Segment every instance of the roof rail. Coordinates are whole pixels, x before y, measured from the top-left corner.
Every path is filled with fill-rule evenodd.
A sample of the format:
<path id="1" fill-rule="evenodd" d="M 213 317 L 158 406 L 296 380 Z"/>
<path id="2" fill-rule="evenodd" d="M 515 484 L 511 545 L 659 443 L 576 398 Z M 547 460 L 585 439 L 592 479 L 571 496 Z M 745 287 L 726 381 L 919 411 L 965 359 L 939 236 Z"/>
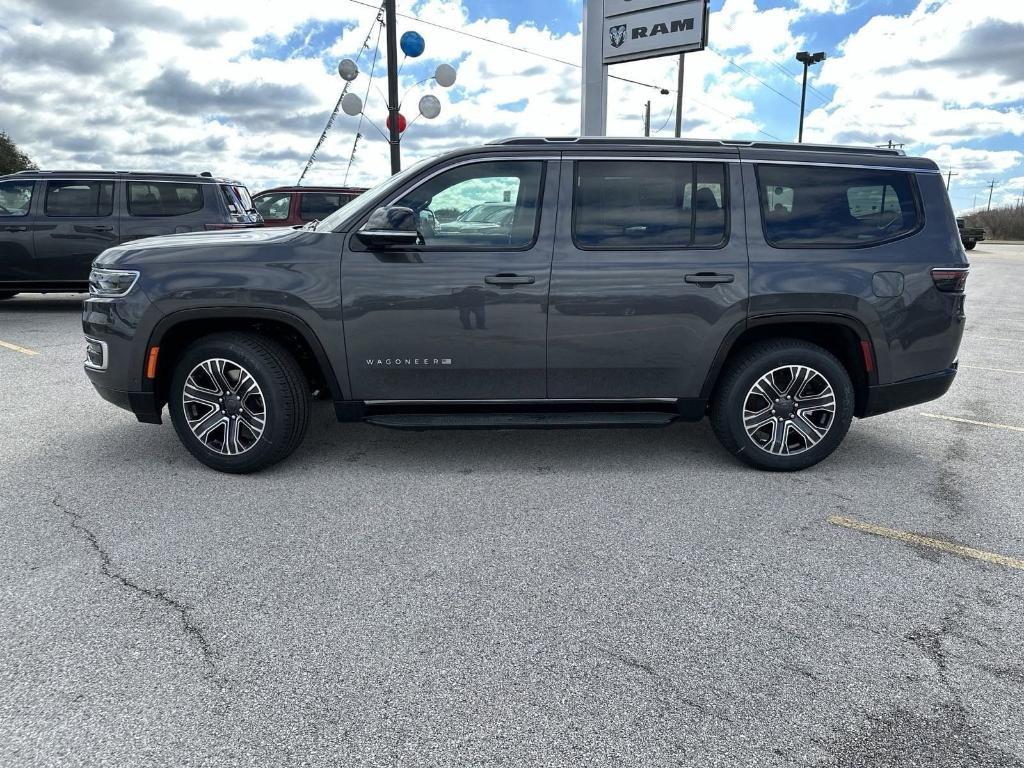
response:
<path id="1" fill-rule="evenodd" d="M 490 141 L 490 145 L 527 145 L 550 144 L 599 145 L 617 144 L 691 147 L 740 147 L 797 151 L 828 152 L 855 154 L 886 155 L 905 155 L 904 150 L 873 147 L 757 141 L 745 140 L 724 140 L 657 137 L 569 137 L 514 137 Z"/>
<path id="2" fill-rule="evenodd" d="M 148 178 L 159 177 L 175 179 L 217 178 L 195 173 L 176 173 L 153 171 L 130 171 L 118 170 L 114 171 L 96 170 L 80 170 L 43 169 L 20 171 L 13 175 L 27 175 L 60 176 L 72 178 L 83 177 L 123 177 Z"/>

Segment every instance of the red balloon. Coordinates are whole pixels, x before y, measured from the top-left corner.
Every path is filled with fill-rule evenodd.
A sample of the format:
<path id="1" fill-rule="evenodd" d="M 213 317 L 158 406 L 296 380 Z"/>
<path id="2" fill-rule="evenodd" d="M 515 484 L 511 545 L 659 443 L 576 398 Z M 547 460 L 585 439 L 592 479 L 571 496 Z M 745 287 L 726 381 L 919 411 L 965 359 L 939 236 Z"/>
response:
<path id="1" fill-rule="evenodd" d="M 398 112 L 398 131 L 401 135 L 406 130 L 407 126 L 407 121 L 404 115 Z M 389 131 L 391 130 L 391 117 L 390 112 L 386 120 L 386 126 Z"/>

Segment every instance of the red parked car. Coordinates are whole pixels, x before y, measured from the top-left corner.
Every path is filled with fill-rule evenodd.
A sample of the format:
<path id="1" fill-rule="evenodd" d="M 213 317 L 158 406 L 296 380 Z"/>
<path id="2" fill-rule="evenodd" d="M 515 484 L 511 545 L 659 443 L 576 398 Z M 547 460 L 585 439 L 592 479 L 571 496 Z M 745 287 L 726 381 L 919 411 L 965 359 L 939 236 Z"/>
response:
<path id="1" fill-rule="evenodd" d="M 355 187 L 307 187 L 279 187 L 263 191 L 253 197 L 253 202 L 257 210 L 262 216 L 265 226 L 280 227 L 302 225 L 315 220 L 323 219 L 364 192 L 367 188 Z"/>

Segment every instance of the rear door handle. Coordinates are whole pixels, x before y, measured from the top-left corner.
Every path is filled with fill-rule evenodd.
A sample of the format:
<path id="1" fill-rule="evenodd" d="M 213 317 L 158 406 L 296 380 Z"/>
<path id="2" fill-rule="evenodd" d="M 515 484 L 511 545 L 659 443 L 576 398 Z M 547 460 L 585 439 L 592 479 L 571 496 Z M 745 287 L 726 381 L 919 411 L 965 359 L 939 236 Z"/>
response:
<path id="1" fill-rule="evenodd" d="M 702 287 L 709 287 L 715 284 L 730 283 L 734 281 L 734 274 L 710 273 L 685 274 L 685 282 L 691 284 L 696 284 Z"/>
<path id="2" fill-rule="evenodd" d="M 509 288 L 515 285 L 535 284 L 535 276 L 508 274 L 502 273 L 496 275 L 486 276 L 483 281 L 490 285 L 495 285 Z"/>
<path id="3" fill-rule="evenodd" d="M 98 232 L 108 232 L 113 230 L 113 226 L 109 225 L 97 225 L 95 226 L 88 226 L 82 228 L 89 231 Z"/>
<path id="4" fill-rule="evenodd" d="M 23 232 L 27 231 L 28 227 L 26 226 L 5 226 L 3 231 L 10 232 Z"/>

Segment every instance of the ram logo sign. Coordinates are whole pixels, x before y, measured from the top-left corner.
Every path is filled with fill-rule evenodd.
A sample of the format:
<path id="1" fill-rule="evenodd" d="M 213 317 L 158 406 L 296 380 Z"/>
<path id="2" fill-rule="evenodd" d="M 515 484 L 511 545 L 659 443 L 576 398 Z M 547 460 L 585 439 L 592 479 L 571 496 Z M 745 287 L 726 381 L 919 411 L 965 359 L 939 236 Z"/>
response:
<path id="1" fill-rule="evenodd" d="M 603 57 L 605 63 L 643 59 L 702 49 L 706 43 L 707 3 L 700 0 L 678 0 L 671 2 L 652 0 L 605 0 L 605 31 Z"/>

